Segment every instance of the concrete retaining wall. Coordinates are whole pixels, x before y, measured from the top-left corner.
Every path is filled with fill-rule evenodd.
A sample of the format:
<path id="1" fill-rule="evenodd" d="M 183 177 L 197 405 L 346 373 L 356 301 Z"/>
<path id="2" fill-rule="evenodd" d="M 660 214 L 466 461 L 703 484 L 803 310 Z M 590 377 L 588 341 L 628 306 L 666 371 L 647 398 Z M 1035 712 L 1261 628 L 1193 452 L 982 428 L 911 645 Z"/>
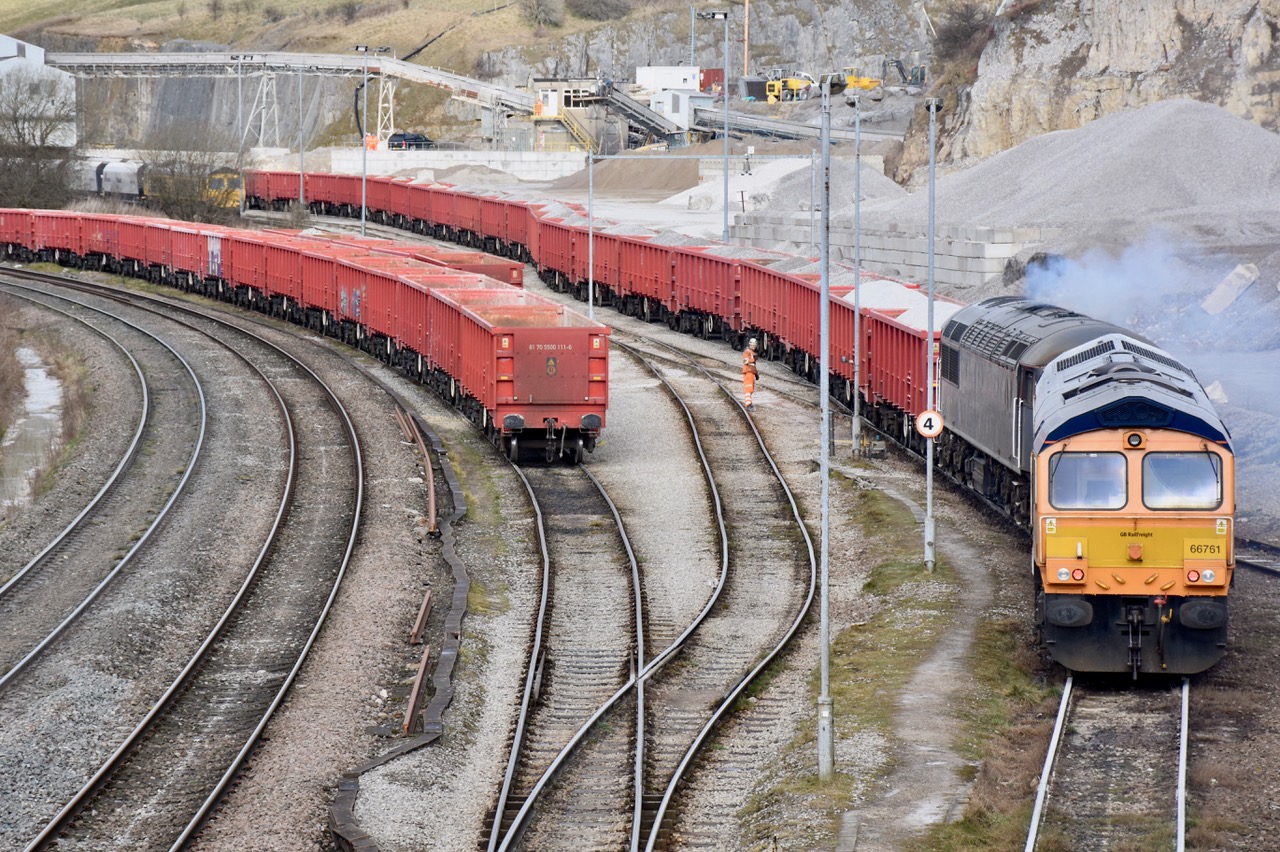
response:
<path id="1" fill-rule="evenodd" d="M 441 171 L 458 166 L 481 166 L 503 171 L 525 181 L 550 181 L 581 171 L 585 166 L 585 153 L 532 152 L 528 151 L 424 150 L 368 151 L 368 174 L 393 174 L 412 169 Z M 343 149 L 335 148 L 330 152 L 331 168 L 334 173 L 360 174 L 362 170 L 362 156 L 359 148 Z"/>
<path id="2" fill-rule="evenodd" d="M 1026 249 L 1033 249 L 1055 235 L 1053 229 L 939 226 L 935 230 L 934 276 L 937 283 L 961 289 L 981 285 L 991 278 L 1002 274 L 1008 260 Z M 861 255 L 863 268 L 917 282 L 928 280 L 929 249 L 927 236 L 914 228 L 864 228 L 861 237 Z M 806 214 L 765 214 L 736 217 L 730 233 L 739 241 L 762 247 L 777 247 L 778 243 L 785 243 L 802 252 L 807 252 L 810 242 L 810 216 Z M 833 259 L 852 262 L 854 254 L 854 234 L 851 222 L 842 217 L 832 224 L 829 236 L 830 253 Z"/>

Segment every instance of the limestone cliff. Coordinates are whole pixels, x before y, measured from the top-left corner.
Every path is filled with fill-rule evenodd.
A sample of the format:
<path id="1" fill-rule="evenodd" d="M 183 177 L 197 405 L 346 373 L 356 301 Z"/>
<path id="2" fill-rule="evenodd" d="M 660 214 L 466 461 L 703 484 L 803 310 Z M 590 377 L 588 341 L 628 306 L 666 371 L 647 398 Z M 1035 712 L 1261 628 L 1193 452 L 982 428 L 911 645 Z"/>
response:
<path id="1" fill-rule="evenodd" d="M 1042 0 L 1038 2 L 1006 0 L 997 16 L 972 86 L 953 98 L 954 107 L 940 136 L 939 162 L 962 163 L 982 159 L 1046 132 L 1080 127 L 1103 116 L 1174 98 L 1189 98 L 1214 104 L 1271 130 L 1280 129 L 1280 52 L 1275 44 L 1280 24 L 1280 0 Z M 927 140 L 917 131 L 906 157 L 908 167 L 927 158 Z"/>

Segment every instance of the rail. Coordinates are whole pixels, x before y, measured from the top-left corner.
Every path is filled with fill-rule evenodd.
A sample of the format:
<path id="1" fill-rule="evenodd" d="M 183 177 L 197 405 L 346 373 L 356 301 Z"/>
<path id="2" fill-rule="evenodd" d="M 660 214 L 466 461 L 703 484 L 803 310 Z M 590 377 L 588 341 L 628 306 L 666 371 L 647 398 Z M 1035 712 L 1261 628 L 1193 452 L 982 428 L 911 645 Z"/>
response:
<path id="1" fill-rule="evenodd" d="M 1060 769 L 1059 763 L 1064 741 L 1070 731 L 1078 737 L 1076 728 L 1082 724 L 1073 714 L 1080 711 L 1081 701 L 1098 700 L 1099 695 L 1084 697 L 1085 693 L 1076 688 L 1074 676 L 1069 676 L 1065 682 L 1058 712 L 1037 789 L 1035 801 L 1023 852 L 1034 852 L 1045 827 L 1047 803 Z M 1186 786 L 1189 737 L 1189 677 L 1181 679 L 1178 714 L 1178 754 L 1174 798 L 1176 850 L 1184 852 L 1186 839 Z M 1102 846 L 1114 842 L 1124 846 L 1138 838 L 1103 837 L 1108 827 L 1105 817 L 1100 817 L 1095 813 L 1088 818 L 1085 830 Z M 1143 745 L 1148 747 L 1143 754 L 1164 753 L 1159 745 L 1167 740 L 1157 737 L 1153 743 L 1126 743 L 1122 748 L 1110 728 L 1104 728 L 1108 735 L 1107 740 L 1124 754 L 1140 752 Z M 1105 718 L 1110 725 L 1125 726 L 1125 714 L 1117 711 L 1115 703 L 1101 703 L 1092 710 L 1093 717 Z M 1150 704 L 1152 700 L 1148 693 L 1127 687 L 1118 694 L 1127 700 L 1133 700 L 1141 704 Z M 1138 815 L 1127 812 L 1114 817 L 1125 824 L 1138 824 Z M 1099 760 L 1104 766 L 1117 760 L 1115 755 L 1094 754 L 1089 756 Z M 1127 790 L 1123 793 L 1125 800 L 1144 799 L 1143 792 Z M 1057 837 L 1050 841 L 1055 849 L 1064 842 L 1070 843 L 1069 838 Z M 1113 787 L 1122 781 L 1107 774 L 1106 784 Z M 1129 767 L 1134 774 L 1141 774 L 1143 766 Z M 1070 792 L 1077 794 L 1089 792 L 1073 788 Z M 1147 794 L 1146 800 L 1158 798 Z M 1152 780 L 1144 777 L 1145 784 Z M 1085 720 L 1091 718 L 1086 711 Z"/>

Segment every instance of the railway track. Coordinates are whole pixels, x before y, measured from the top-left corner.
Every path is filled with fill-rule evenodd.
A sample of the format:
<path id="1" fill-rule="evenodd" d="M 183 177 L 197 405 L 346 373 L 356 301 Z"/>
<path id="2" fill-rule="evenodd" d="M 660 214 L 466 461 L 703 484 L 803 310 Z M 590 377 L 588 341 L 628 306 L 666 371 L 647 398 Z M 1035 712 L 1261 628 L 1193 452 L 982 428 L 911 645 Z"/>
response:
<path id="1" fill-rule="evenodd" d="M 1179 689 L 1168 685 L 1092 684 L 1082 686 L 1068 676 L 1039 785 L 1025 849 L 1088 849 L 1185 848 L 1189 681 L 1183 678 Z"/>
<path id="2" fill-rule="evenodd" d="M 164 521 L 188 481 L 203 448 L 207 417 L 203 388 L 193 369 L 171 345 L 134 323 L 108 317 L 82 303 L 53 297 L 6 281 L 0 288 L 10 295 L 73 320 L 88 331 L 104 336 L 128 360 L 139 383 L 133 418 L 137 424 L 132 437 L 113 473 L 63 530 L 0 585 L 0 613 L 7 627 L 0 637 L 0 690 L 17 679 L 25 667 L 51 645 L 133 560 Z M 183 440 L 161 441 L 159 432 L 183 426 Z"/>
<path id="3" fill-rule="evenodd" d="M 682 356 L 640 342 L 626 349 L 661 381 L 682 408 L 701 458 L 719 529 L 719 570 L 701 610 L 689 624 L 677 624 L 665 615 L 672 602 L 655 599 L 646 584 L 642 613 L 658 611 L 657 630 L 636 630 L 642 652 L 630 679 L 605 699 L 550 766 L 500 837 L 491 833 L 488 848 L 668 848 L 674 827 L 676 789 L 696 764 L 696 756 L 730 708 L 794 635 L 812 599 L 817 568 L 810 545 L 807 560 L 795 551 L 797 527 L 807 542 L 793 499 L 755 430 L 733 395 L 709 373 Z M 723 825 L 685 827 L 685 838 L 718 837 Z M 609 790 L 609 806 L 585 806 L 587 793 Z"/>
<path id="4" fill-rule="evenodd" d="M 185 308 L 116 292 L 106 295 L 165 316 L 193 333 L 235 339 L 225 344 L 256 364 L 275 391 L 287 427 L 289 467 L 280 504 L 252 563 L 175 678 L 141 662 L 128 676 L 136 693 L 154 689 L 147 712 L 26 847 L 40 849 L 66 839 L 92 847 L 110 842 L 178 848 L 191 839 L 248 756 L 296 676 L 332 604 L 356 539 L 363 496 L 362 464 L 354 428 L 330 390 L 302 364 L 257 336 Z M 167 616 L 177 625 L 188 619 L 181 601 L 160 599 L 146 606 L 172 607 Z M 164 578 L 193 593 L 197 585 L 179 576 Z M 156 656 L 173 656 L 160 639 Z M 75 653 L 78 633 L 64 639 Z M 168 687 L 154 687 L 157 677 L 165 677 Z"/>
<path id="5" fill-rule="evenodd" d="M 1237 565 L 1273 575 L 1280 575 L 1280 546 L 1271 543 L 1237 537 L 1235 543 L 1235 553 Z"/>
<path id="6" fill-rule="evenodd" d="M 812 602 L 816 586 L 816 558 L 792 494 L 753 422 L 738 402 L 738 392 L 690 356 L 649 340 L 624 345 L 653 371 L 675 395 L 695 426 L 723 527 L 731 531 L 724 542 L 722 580 L 711 603 L 715 608 L 697 630 L 680 639 L 677 663 L 654 671 L 648 678 L 650 719 L 646 782 L 646 849 L 667 848 L 676 832 L 688 846 L 716 845 L 736 830 L 736 815 L 730 811 L 700 814 L 697 820 L 677 808 L 677 791 L 690 774 L 698 754 L 732 706 L 791 639 Z"/>
<path id="7" fill-rule="evenodd" d="M 633 808 L 639 753 L 632 747 L 641 725 L 636 713 L 584 741 L 602 707 L 634 685 L 643 645 L 640 574 L 617 510 L 603 487 L 583 467 L 516 467 L 533 503 L 543 558 L 543 587 L 525 689 L 505 776 L 488 837 L 488 849 L 510 849 L 530 825 L 539 846 L 613 848 L 626 845 L 631 830 L 624 816 Z M 574 753 L 574 776 L 561 774 Z M 562 775 L 553 791 L 552 780 Z"/>

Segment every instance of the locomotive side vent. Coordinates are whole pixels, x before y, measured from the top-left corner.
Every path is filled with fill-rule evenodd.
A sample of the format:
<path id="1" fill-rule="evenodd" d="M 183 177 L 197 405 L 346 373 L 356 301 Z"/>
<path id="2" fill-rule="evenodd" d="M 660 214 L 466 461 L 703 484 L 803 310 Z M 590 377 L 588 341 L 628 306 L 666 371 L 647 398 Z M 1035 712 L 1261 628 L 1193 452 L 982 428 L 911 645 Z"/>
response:
<path id="1" fill-rule="evenodd" d="M 958 350 L 948 345 L 941 346 L 941 376 L 943 380 L 955 385 L 958 387 L 959 383 L 959 362 L 960 354 Z"/>
<path id="2" fill-rule="evenodd" d="M 1172 421 L 1173 412 L 1169 409 L 1146 400 L 1126 399 L 1098 411 L 1096 415 L 1099 425 L 1103 427 L 1165 427 Z"/>
<path id="3" fill-rule="evenodd" d="M 1066 358 L 1061 359 L 1055 363 L 1055 370 L 1061 372 L 1075 366 L 1106 354 L 1112 351 L 1113 347 L 1112 341 L 1108 339 L 1088 349 Z"/>

